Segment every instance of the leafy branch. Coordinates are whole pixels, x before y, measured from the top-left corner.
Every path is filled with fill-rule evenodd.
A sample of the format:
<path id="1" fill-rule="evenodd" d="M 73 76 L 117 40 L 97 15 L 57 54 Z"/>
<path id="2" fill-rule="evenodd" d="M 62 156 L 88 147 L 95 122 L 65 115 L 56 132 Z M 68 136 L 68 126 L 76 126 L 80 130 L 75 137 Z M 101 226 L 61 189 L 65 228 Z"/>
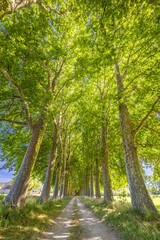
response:
<path id="1" fill-rule="evenodd" d="M 11 76 L 7 70 L 0 64 L 0 70 L 3 74 L 6 79 L 14 85 L 14 86 L 17 90 L 19 94 L 20 98 L 22 102 L 23 109 L 26 117 L 27 122 L 32 130 L 33 128 L 33 124 L 29 109 L 28 103 L 25 100 L 25 96 L 22 89 L 17 83 Z"/>
<path id="2" fill-rule="evenodd" d="M 25 122 L 17 121 L 9 119 L 1 118 L 0 117 L 0 121 L 8 122 L 11 123 L 15 124 L 26 125 L 28 123 Z"/>
<path id="3" fill-rule="evenodd" d="M 6 1 L 6 5 L 5 3 L 4 6 L 2 10 L 0 8 L 0 19 L 2 19 L 5 15 L 10 14 L 11 14 L 18 9 L 20 9 L 31 5 L 35 3 L 37 3 L 40 8 L 47 12 L 53 12 L 57 14 L 58 15 L 64 14 L 67 11 L 59 11 L 55 8 L 51 6 L 46 6 L 43 1 L 44 0 L 20 0 L 16 1 L 12 1 L 10 2 Z"/>
<path id="4" fill-rule="evenodd" d="M 65 60 L 63 59 L 61 64 L 59 68 L 56 72 L 54 78 L 52 80 L 52 93 L 54 93 L 55 86 L 56 82 L 60 75 L 63 69 L 63 66 L 65 62 Z"/>
<path id="5" fill-rule="evenodd" d="M 159 136 L 160 136 L 160 132 L 153 128 L 147 125 L 144 125 L 144 128 L 148 129 L 150 131 L 155 133 Z"/>
<path id="6" fill-rule="evenodd" d="M 139 124 L 134 131 L 134 134 L 137 134 L 140 129 L 141 129 L 148 118 L 155 109 L 156 104 L 159 102 L 160 98 L 160 95 L 155 101 L 150 109 L 145 116 L 140 122 Z"/>

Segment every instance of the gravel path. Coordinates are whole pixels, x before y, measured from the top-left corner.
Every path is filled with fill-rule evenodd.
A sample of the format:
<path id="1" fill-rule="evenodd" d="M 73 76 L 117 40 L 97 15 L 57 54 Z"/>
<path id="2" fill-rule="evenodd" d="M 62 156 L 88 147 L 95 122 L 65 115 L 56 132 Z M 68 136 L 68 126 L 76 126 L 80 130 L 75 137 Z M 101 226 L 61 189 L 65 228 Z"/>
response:
<path id="1" fill-rule="evenodd" d="M 40 240 L 49 240 L 54 239 L 67 240 L 65 239 L 72 240 L 121 240 L 116 235 L 113 229 L 99 219 L 87 208 L 84 205 L 78 198 L 73 198 L 59 216 L 55 220 L 55 222 L 52 227 L 49 231 L 44 232 L 41 238 L 37 238 Z"/>

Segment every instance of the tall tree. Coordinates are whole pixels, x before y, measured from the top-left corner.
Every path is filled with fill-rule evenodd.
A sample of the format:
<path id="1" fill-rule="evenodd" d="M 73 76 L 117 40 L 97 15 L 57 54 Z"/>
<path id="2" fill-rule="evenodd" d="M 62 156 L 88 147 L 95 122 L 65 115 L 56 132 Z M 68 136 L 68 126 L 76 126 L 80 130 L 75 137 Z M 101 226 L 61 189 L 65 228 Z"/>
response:
<path id="1" fill-rule="evenodd" d="M 49 159 L 48 166 L 47 168 L 45 181 L 43 186 L 41 194 L 40 199 L 41 202 L 45 202 L 48 201 L 49 197 L 50 197 L 50 193 L 52 181 L 54 168 L 56 155 L 57 141 L 57 136 L 58 126 L 56 125 L 59 125 L 55 123 L 54 126 L 54 131 L 52 141 L 52 145 L 50 154 Z"/>
<path id="2" fill-rule="evenodd" d="M 9 88 L 10 92 L 17 91 L 23 111 L 24 111 L 26 120 L 31 131 L 31 139 L 27 150 L 13 186 L 10 192 L 3 202 L 18 206 L 23 206 L 27 192 L 30 176 L 33 170 L 42 140 L 47 122 L 47 117 L 54 101 L 53 96 L 55 88 L 55 84 L 61 73 L 63 68 L 64 60 L 62 57 L 64 53 L 56 53 L 54 61 L 50 56 L 46 54 L 48 46 L 56 38 L 56 34 L 51 36 L 52 38 L 47 37 L 48 34 L 55 31 L 50 21 L 55 21 L 55 26 L 57 18 L 52 19 L 51 16 L 44 14 L 45 18 L 42 25 L 41 18 L 43 14 L 36 6 L 28 11 L 24 9 L 22 15 L 15 13 L 8 23 L 8 20 L 4 21 L 3 27 L 1 32 L 4 41 L 9 34 L 8 43 L 3 42 L 1 61 L 0 69 L 4 80 L 5 79 L 10 83 Z M 30 19 L 29 28 L 27 28 L 30 34 L 26 35 L 26 23 L 21 16 L 23 16 Z M 43 37 L 41 32 L 34 36 L 34 32 L 41 24 L 41 31 L 44 27 Z M 10 49 L 11 50 L 9 55 L 6 57 L 5 53 Z M 14 43 L 14 38 L 19 39 L 15 45 Z M 17 53 L 17 58 L 13 62 L 13 58 Z M 37 43 L 39 40 L 40 47 L 37 49 Z M 19 29 L 21 29 L 21 36 L 19 36 Z M 47 64 L 49 57 L 51 61 Z M 55 44 L 52 51 L 55 51 Z M 36 81 L 31 81 L 32 77 Z M 16 25 L 16 31 L 13 31 Z M 30 22 L 32 18 L 34 22 Z M 14 20 L 14 24 L 10 23 Z M 25 54 L 29 51 L 29 55 Z"/>
<path id="3" fill-rule="evenodd" d="M 138 158 L 137 149 L 135 141 L 135 133 L 133 128 L 128 110 L 127 104 L 124 95 L 123 76 L 121 75 L 119 67 L 117 63 L 116 62 L 115 66 L 117 85 L 119 97 L 119 114 L 122 133 L 123 140 L 123 144 L 125 155 L 125 159 L 128 178 L 131 197 L 132 203 L 133 208 L 139 209 L 141 211 L 145 213 L 145 212 L 150 211 L 157 212 L 157 210 L 153 203 L 150 196 L 149 195 L 144 182 L 140 168 Z M 160 100 L 159 96 L 152 107 Z M 149 114 L 151 110 L 147 113 Z"/>
<path id="4" fill-rule="evenodd" d="M 156 89 L 157 84 L 154 80 L 157 76 L 157 48 L 158 40 L 157 36 L 158 32 L 158 17 L 157 13 L 158 9 L 156 4 L 150 4 L 146 1 L 142 6 L 139 2 L 133 5 L 128 1 L 123 3 L 118 1 L 105 3 L 102 1 L 95 1 L 90 8 L 96 10 L 97 15 L 94 14 L 89 16 L 88 26 L 91 36 L 93 36 L 95 42 L 101 58 L 99 56 L 100 63 L 105 62 L 107 66 L 112 70 L 115 63 L 117 86 L 120 100 L 119 101 L 119 109 L 124 150 L 125 154 L 125 159 L 127 159 L 126 166 L 131 195 L 132 203 L 133 208 L 137 208 L 142 212 L 152 211 L 157 212 L 147 191 L 143 180 L 135 143 L 134 133 L 137 133 L 143 127 L 146 120 L 150 116 L 159 100 L 159 95 Z M 137 127 L 135 119 L 139 118 L 140 109 L 145 109 L 146 115 Z M 141 100 L 138 108 L 133 108 L 133 101 L 135 104 L 137 99 Z M 141 97 L 147 96 L 150 104 L 145 104 Z M 153 93 L 149 83 L 146 84 L 146 81 L 152 81 L 155 92 Z M 132 154 L 127 153 L 127 149 L 132 149 Z M 93 25 L 98 27 L 93 29 Z M 119 67 L 121 67 L 121 72 L 120 74 Z M 137 196 L 136 198 L 134 195 L 134 191 Z M 147 87 L 150 92 L 146 91 Z M 129 112 L 132 114 L 130 118 Z M 145 195 L 141 194 L 142 191 Z M 142 16 L 146 16 L 143 19 Z M 135 130 L 133 134 L 133 129 Z"/>

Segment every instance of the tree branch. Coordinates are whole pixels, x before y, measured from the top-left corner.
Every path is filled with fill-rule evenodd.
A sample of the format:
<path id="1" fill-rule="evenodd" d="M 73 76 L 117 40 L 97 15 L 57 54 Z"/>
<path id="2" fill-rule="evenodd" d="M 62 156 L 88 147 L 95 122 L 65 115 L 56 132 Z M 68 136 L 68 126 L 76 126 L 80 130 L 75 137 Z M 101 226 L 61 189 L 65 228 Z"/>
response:
<path id="1" fill-rule="evenodd" d="M 155 101 L 150 109 L 143 119 L 141 121 L 134 131 L 134 134 L 137 134 L 138 132 L 143 126 L 145 122 L 154 110 L 154 109 L 156 105 L 159 101 L 160 99 L 160 95 Z"/>
<path id="2" fill-rule="evenodd" d="M 37 0 L 37 2 L 40 8 L 41 7 L 44 11 L 49 12 L 53 12 L 57 14 L 58 15 L 60 15 L 66 13 L 66 11 L 60 11 L 62 12 L 55 10 L 57 9 L 51 6 L 48 6 L 48 7 L 44 4 L 42 0 Z"/>
<path id="3" fill-rule="evenodd" d="M 66 80 L 62 85 L 56 94 L 54 99 L 56 99 L 60 93 L 66 85 L 67 83 L 75 79 L 75 77 L 73 77 L 71 78 Z"/>
<path id="4" fill-rule="evenodd" d="M 126 91 L 127 89 L 134 81 L 135 80 L 141 76 L 147 74 L 144 72 L 146 71 L 142 72 L 137 75 L 132 79 L 131 80 L 127 85 L 125 88 Z"/>
<path id="5" fill-rule="evenodd" d="M 0 118 L 0 121 L 3 121 L 15 124 L 26 125 L 28 123 L 26 122 L 22 122 L 8 119 L 2 118 Z"/>
<path id="6" fill-rule="evenodd" d="M 21 0 L 17 1 L 13 1 L 9 2 L 5 9 L 3 9 L 3 13 L 1 9 L 0 14 L 0 19 L 2 19 L 5 15 L 10 14 L 12 14 L 16 9 L 20 9 L 26 6 L 28 6 L 33 3 L 37 1 L 35 0 Z"/>
<path id="7" fill-rule="evenodd" d="M 60 75 L 63 68 L 63 66 L 65 62 L 65 60 L 63 59 L 58 71 L 56 72 L 54 77 L 52 81 L 52 93 L 54 93 L 55 85 L 57 80 Z"/>
<path id="8" fill-rule="evenodd" d="M 26 117 L 27 122 L 31 129 L 33 129 L 33 125 L 32 120 L 30 113 L 28 104 L 25 100 L 25 97 L 23 91 L 19 85 L 17 83 L 11 76 L 5 68 L 3 68 L 3 67 L 0 63 L 0 70 L 8 81 L 12 83 L 14 85 L 18 92 L 21 100 L 22 102 L 23 109 Z"/>
<path id="9" fill-rule="evenodd" d="M 128 56 L 126 64 L 126 68 L 124 72 L 122 77 L 123 77 L 124 80 L 127 74 L 128 67 L 132 54 L 133 48 L 134 50 L 135 44 L 137 42 L 134 42 L 130 52 Z"/>
<path id="10" fill-rule="evenodd" d="M 37 3 L 40 8 L 47 12 L 53 12 L 59 15 L 66 13 L 68 11 L 57 11 L 56 8 L 55 8 L 51 6 L 46 6 L 43 2 L 43 0 L 18 0 L 20 1 L 13 0 L 15 1 L 10 1 L 7 6 L 3 9 L 1 10 L 0 8 L 0 19 L 2 19 L 5 15 L 10 14 L 12 14 L 15 10 L 20 9 L 24 7 L 30 6 L 32 4 Z"/>
<path id="11" fill-rule="evenodd" d="M 160 136 L 160 132 L 156 130 L 151 127 L 147 126 L 149 125 L 144 125 L 144 129 L 145 128 L 151 131 L 152 132 L 156 133 L 159 137 Z"/>

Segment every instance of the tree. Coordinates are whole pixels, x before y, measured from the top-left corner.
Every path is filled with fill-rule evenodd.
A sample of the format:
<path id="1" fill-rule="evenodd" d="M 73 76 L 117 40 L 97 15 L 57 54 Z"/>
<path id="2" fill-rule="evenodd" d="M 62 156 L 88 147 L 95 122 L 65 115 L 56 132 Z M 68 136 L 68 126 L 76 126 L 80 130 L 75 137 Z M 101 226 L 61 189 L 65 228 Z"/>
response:
<path id="1" fill-rule="evenodd" d="M 19 1 L 13 0 L 14 1 L 2 0 L 4 1 L 0 3 L 0 19 L 1 19 L 5 16 L 9 15 L 13 13 L 17 10 L 19 10 L 26 7 L 30 7 L 34 4 L 38 4 L 36 5 L 44 11 L 47 12 L 52 12 L 59 15 L 60 14 L 64 13 L 64 9 L 63 11 L 58 11 L 58 10 L 57 6 L 54 6 L 52 1 L 47 1 L 47 2 L 44 0 L 17 0 Z"/>
<path id="2" fill-rule="evenodd" d="M 55 54 L 55 59 L 50 61 L 50 66 L 46 63 L 51 56 L 46 54 L 48 46 L 56 36 L 56 34 L 51 38 L 47 38 L 47 34 L 54 31 L 51 23 L 49 25 L 49 19 L 51 22 L 51 17 L 45 14 L 46 19 L 42 24 L 41 18 L 44 14 L 35 7 L 30 9 L 30 11 L 23 10 L 22 15 L 29 19 L 30 23 L 30 28 L 27 30 L 31 33 L 27 36 L 25 27 L 26 23 L 20 15 L 16 13 L 11 17 L 14 21 L 13 25 L 9 21 L 4 22 L 2 33 L 4 40 L 9 34 L 8 45 L 3 41 L 3 47 L 1 61 L 0 69 L 3 75 L 3 79 L 5 79 L 12 85 L 9 88 L 10 92 L 17 91 L 23 111 L 25 114 L 26 121 L 32 133 L 31 139 L 29 145 L 13 186 L 9 194 L 5 199 L 5 203 L 17 206 L 23 206 L 27 192 L 30 176 L 33 170 L 34 166 L 39 150 L 47 123 L 47 117 L 52 106 L 53 102 L 53 96 L 55 84 L 63 68 L 64 61 L 62 57 L 64 53 L 59 53 Z M 34 36 L 34 30 L 41 25 L 41 30 L 44 26 L 43 38 L 41 32 Z M 7 58 L 5 56 L 5 52 L 10 49 L 11 51 Z M 19 39 L 17 45 L 13 44 L 14 38 Z M 13 57 L 17 54 L 16 61 L 13 61 Z M 39 41 L 40 47 L 37 49 L 37 41 Z M 57 46 L 53 45 L 53 53 Z M 15 26 L 17 26 L 17 31 L 13 30 Z M 37 18 L 39 25 L 35 24 Z M 19 31 L 21 28 L 21 36 L 19 36 Z M 29 57 L 26 53 L 27 50 L 29 53 Z M 26 41 L 26 46 L 22 43 Z M 34 83 L 31 79 L 35 79 Z M 31 18 L 34 21 L 31 23 Z M 7 70 L 7 65 L 10 66 Z M 30 107 L 30 102 L 33 105 Z M 45 41 L 44 35 L 47 39 Z"/>
<path id="3" fill-rule="evenodd" d="M 124 88 L 122 80 L 123 79 L 121 74 L 119 68 L 118 64 L 115 64 L 116 77 L 119 96 L 119 112 L 121 128 L 123 140 L 123 145 L 125 153 L 125 159 L 128 178 L 131 197 L 132 203 L 133 208 L 138 209 L 142 212 L 153 211 L 153 212 L 157 212 L 157 210 L 154 205 L 149 195 L 144 182 L 140 168 L 138 159 L 137 150 L 134 137 L 134 131 L 132 127 L 131 121 L 128 110 L 126 102 L 124 98 L 122 100 L 123 91 L 124 93 Z"/>
<path id="4" fill-rule="evenodd" d="M 157 65 L 157 53 L 158 40 L 157 36 L 158 32 L 158 8 L 156 4 L 149 4 L 146 0 L 142 6 L 140 3 L 132 4 L 128 1 L 123 3 L 120 1 L 109 2 L 99 1 L 100 2 L 95 1 L 90 6 L 89 10 L 87 10 L 87 2 L 85 10 L 91 14 L 88 13 L 87 28 L 93 45 L 99 52 L 99 63 L 100 67 L 107 66 L 113 71 L 113 65 L 115 65 L 116 71 L 116 76 L 118 91 L 120 121 L 123 138 L 123 144 L 125 155 L 127 172 L 130 189 L 133 208 L 139 209 L 142 212 L 152 211 L 156 212 L 157 211 L 151 200 L 144 184 L 137 154 L 135 143 L 135 138 L 134 133 L 138 133 L 140 129 L 144 126 L 144 122 L 149 118 L 156 109 L 155 108 L 159 101 L 157 81 L 153 81 L 158 78 Z M 146 115 L 136 127 L 136 121 L 139 117 L 140 109 L 145 109 Z M 146 95 L 149 103 L 145 104 L 141 99 Z M 138 99 L 139 108 L 133 108 L 135 102 Z M 152 92 L 150 83 L 145 81 L 152 81 L 152 87 L 156 91 Z M 119 68 L 121 68 L 121 72 L 120 74 Z M 130 149 L 130 155 L 128 151 L 126 151 Z M 136 131 L 133 133 L 133 128 Z"/>
<path id="5" fill-rule="evenodd" d="M 48 166 L 47 168 L 45 181 L 43 186 L 40 198 L 40 202 L 44 202 L 48 201 L 49 197 L 50 197 L 50 193 L 52 181 L 54 168 L 56 155 L 57 142 L 58 128 L 58 123 L 57 125 L 55 121 L 54 126 L 54 131 L 52 139 L 52 145 L 50 154 L 49 159 Z"/>
<path id="6" fill-rule="evenodd" d="M 59 187 L 61 196 L 81 193 L 92 196 L 94 187 L 98 198 L 101 190 L 104 186 L 104 198 L 105 202 L 112 201 L 112 188 L 117 189 L 127 184 L 125 170 L 126 169 L 131 196 L 132 206 L 143 213 L 152 211 L 157 212 L 148 193 L 143 180 L 143 162 L 148 163 L 153 167 L 155 179 L 159 176 L 159 169 L 158 164 L 160 156 L 159 151 L 159 98 L 159 57 L 158 53 L 159 39 L 159 8 L 157 4 L 150 1 L 136 2 L 115 0 L 111 1 L 87 1 L 79 0 L 77 4 L 70 1 L 19 1 L 16 5 L 3 2 L 0 26 L 0 38 L 1 50 L 0 59 L 1 101 L 0 114 L 1 126 L 0 131 L 4 140 L 1 148 L 3 158 L 7 157 L 6 166 L 20 168 L 15 184 L 6 199 L 8 203 L 21 206 L 24 202 L 31 173 L 38 175 L 42 182 L 45 178 L 44 169 L 48 168 L 42 196 L 43 200 L 48 200 L 51 186 L 55 185 L 53 198 L 57 197 Z M 53 119 L 56 119 L 60 117 L 59 132 L 58 137 L 54 129 Z M 26 149 L 26 154 L 21 166 L 20 160 Z M 57 154 L 55 160 L 55 150 L 57 137 Z M 52 166 L 56 160 L 56 168 L 54 172 Z M 49 152 L 51 153 L 49 162 L 47 162 Z M 43 135 L 45 140 L 41 146 Z M 22 147 L 19 155 L 18 147 Z M 18 140 L 18 134 L 22 138 Z"/>

